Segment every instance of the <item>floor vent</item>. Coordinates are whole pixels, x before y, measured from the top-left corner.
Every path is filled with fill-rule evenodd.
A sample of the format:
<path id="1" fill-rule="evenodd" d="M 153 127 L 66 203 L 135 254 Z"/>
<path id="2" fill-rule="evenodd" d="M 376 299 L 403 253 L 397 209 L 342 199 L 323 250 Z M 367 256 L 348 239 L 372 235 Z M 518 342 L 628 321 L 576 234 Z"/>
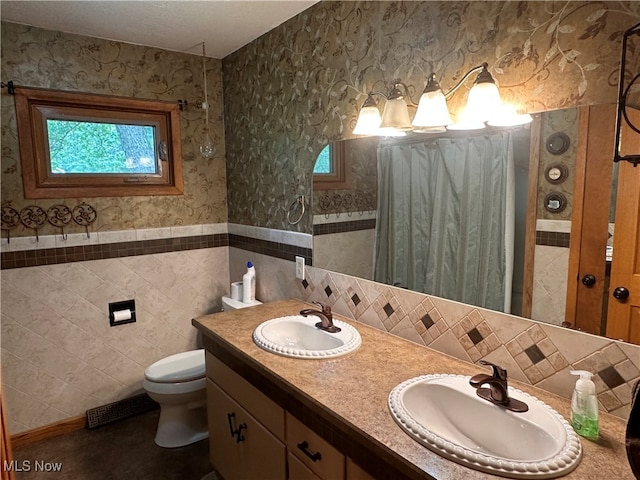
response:
<path id="1" fill-rule="evenodd" d="M 145 393 L 139 395 L 88 410 L 86 411 L 87 421 L 87 425 L 89 429 L 98 427 L 123 419 L 155 409 L 159 407 L 158 403 L 153 400 Z"/>

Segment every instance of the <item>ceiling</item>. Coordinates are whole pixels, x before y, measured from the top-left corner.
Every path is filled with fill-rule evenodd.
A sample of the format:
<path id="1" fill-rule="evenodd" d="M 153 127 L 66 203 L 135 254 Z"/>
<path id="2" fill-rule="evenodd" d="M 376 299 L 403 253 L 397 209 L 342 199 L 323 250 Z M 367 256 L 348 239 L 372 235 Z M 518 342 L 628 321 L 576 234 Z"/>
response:
<path id="1" fill-rule="evenodd" d="M 1 0 L 0 5 L 0 18 L 4 21 L 29 25 L 48 29 L 187 53 L 202 54 L 202 42 L 205 42 L 207 57 L 223 58 L 314 4 L 319 0 L 278 0 L 274 1 L 216 0 L 159 1 L 149 0 L 95 0 L 51 1 Z"/>

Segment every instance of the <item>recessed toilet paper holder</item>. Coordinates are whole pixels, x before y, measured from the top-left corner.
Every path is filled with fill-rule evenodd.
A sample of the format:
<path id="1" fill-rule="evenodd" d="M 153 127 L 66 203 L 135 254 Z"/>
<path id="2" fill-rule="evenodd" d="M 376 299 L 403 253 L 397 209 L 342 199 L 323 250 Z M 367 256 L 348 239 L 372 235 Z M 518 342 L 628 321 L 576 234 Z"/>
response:
<path id="1" fill-rule="evenodd" d="M 129 300 L 109 303 L 109 318 L 110 326 L 114 326 L 136 322 L 135 300 Z"/>

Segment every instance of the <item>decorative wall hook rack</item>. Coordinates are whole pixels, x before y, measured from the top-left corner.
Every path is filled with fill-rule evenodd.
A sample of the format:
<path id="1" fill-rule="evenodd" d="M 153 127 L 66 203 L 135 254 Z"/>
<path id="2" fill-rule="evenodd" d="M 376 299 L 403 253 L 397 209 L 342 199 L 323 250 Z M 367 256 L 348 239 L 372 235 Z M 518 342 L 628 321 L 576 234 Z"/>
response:
<path id="1" fill-rule="evenodd" d="M 63 205 L 54 205 L 47 210 L 47 218 L 50 224 L 61 229 L 61 235 L 64 240 L 67 240 L 67 234 L 64 233 L 64 227 L 69 224 L 72 219 L 72 212 L 67 206 Z"/>
<path id="2" fill-rule="evenodd" d="M 85 227 L 86 234 L 88 240 L 90 237 L 88 226 L 95 222 L 97 218 L 97 213 L 95 209 L 90 205 L 83 202 L 72 209 L 72 216 L 74 221 L 79 225 Z"/>
<path id="3" fill-rule="evenodd" d="M 7 88 L 7 92 L 12 95 L 15 94 L 15 87 L 13 81 L 9 80 L 11 81 L 5 82 L 0 82 L 0 88 Z"/>
<path id="4" fill-rule="evenodd" d="M 321 212 L 323 212 L 327 220 L 333 213 L 339 218 L 342 213 L 346 213 L 350 218 L 353 214 L 352 206 L 361 216 L 367 211 L 372 212 L 376 209 L 374 196 L 368 192 L 356 191 L 353 195 L 349 192 L 343 193 L 323 193 L 319 198 L 318 204 Z"/>
<path id="5" fill-rule="evenodd" d="M 20 212 L 20 218 L 22 223 L 26 228 L 33 229 L 35 232 L 37 242 L 39 241 L 38 230 L 44 225 L 47 220 L 47 215 L 45 211 L 40 207 L 36 205 L 32 205 L 23 208 Z"/>
<path id="6" fill-rule="evenodd" d="M 10 206 L 2 206 L 1 211 L 1 229 L 7 231 L 7 242 L 10 243 L 10 231 L 17 227 L 20 223 L 20 214 L 17 210 Z"/>

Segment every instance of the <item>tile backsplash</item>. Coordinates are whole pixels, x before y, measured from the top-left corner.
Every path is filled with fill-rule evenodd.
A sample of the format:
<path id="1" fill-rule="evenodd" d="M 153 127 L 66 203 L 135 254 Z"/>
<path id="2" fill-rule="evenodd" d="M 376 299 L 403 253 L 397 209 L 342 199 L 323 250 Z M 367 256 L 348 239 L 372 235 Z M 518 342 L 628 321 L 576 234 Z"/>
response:
<path id="1" fill-rule="evenodd" d="M 305 281 L 295 280 L 292 275 L 276 275 L 272 270 L 293 268 L 286 262 L 275 264 L 265 256 L 255 260 L 270 272 L 268 277 L 279 280 L 265 285 L 258 273 L 258 298 L 267 301 L 282 298 L 282 291 L 290 291 L 290 295 L 309 302 L 316 301 L 331 306 L 334 312 L 344 316 L 471 363 L 484 359 L 504 366 L 512 378 L 570 399 L 577 378 L 570 374 L 570 370 L 583 369 L 593 372 L 601 410 L 626 419 L 630 411 L 631 389 L 640 379 L 640 346 L 617 341 L 577 331 L 385 285 L 314 267 L 308 267 Z M 240 251 L 232 252 L 229 259 L 234 263 L 234 256 L 244 254 Z"/>

